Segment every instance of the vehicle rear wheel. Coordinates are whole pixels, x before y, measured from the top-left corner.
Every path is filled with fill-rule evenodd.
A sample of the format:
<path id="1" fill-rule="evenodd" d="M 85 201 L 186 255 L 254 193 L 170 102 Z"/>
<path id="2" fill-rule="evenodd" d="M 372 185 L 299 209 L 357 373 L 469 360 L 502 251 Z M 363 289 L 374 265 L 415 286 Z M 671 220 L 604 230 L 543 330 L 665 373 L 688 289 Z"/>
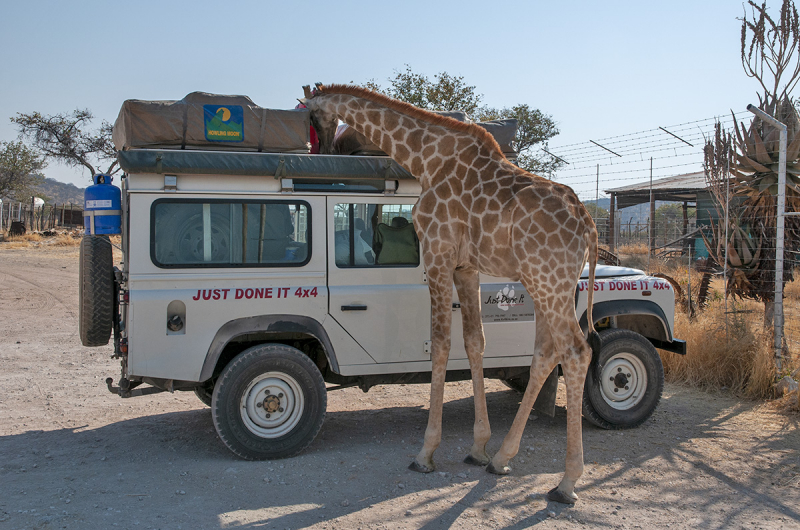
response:
<path id="1" fill-rule="evenodd" d="M 519 377 L 508 379 L 501 379 L 501 381 L 504 385 L 513 390 L 520 393 L 524 393 L 527 387 L 529 379 L 529 373 Z"/>
<path id="2" fill-rule="evenodd" d="M 231 361 L 221 374 L 214 389 L 211 406 L 214 425 L 221 440 L 234 453 L 244 459 L 259 460 L 290 457 L 305 449 L 315 438 L 323 423 L 327 404 L 326 387 L 320 371 L 311 359 L 300 350 L 281 344 L 263 344 L 247 349 Z"/>
<path id="3" fill-rule="evenodd" d="M 624 329 L 609 329 L 600 333 L 602 345 L 600 353 L 590 367 L 586 379 L 583 400 L 583 415 L 590 422 L 604 429 L 617 429 L 632 428 L 641 424 L 651 416 L 659 402 L 663 391 L 664 375 L 661 359 L 652 344 L 644 337 L 632 331 Z"/>

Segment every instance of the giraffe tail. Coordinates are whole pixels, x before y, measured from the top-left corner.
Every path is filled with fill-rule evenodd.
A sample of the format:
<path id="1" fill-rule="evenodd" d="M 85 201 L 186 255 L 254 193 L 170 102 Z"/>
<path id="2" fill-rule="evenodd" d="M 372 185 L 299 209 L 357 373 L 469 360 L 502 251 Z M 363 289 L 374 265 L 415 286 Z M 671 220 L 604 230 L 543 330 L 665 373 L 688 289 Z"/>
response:
<path id="1" fill-rule="evenodd" d="M 595 355 L 599 354 L 601 347 L 601 339 L 594 326 L 594 322 L 592 314 L 593 304 L 593 297 L 595 280 L 595 276 L 598 254 L 598 241 L 597 232 L 593 222 L 589 229 L 586 233 L 588 252 L 589 275 L 587 289 L 587 307 L 586 311 L 588 330 L 588 342 Z"/>

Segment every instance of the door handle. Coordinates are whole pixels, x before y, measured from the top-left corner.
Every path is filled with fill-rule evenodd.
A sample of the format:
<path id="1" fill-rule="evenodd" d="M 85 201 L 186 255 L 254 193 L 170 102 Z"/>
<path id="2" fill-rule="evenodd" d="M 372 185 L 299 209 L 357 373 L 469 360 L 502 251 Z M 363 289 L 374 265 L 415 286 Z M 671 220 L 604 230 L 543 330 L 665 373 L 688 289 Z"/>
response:
<path id="1" fill-rule="evenodd" d="M 363 311 L 367 310 L 367 306 L 365 305 L 345 305 L 341 306 L 341 311 Z"/>

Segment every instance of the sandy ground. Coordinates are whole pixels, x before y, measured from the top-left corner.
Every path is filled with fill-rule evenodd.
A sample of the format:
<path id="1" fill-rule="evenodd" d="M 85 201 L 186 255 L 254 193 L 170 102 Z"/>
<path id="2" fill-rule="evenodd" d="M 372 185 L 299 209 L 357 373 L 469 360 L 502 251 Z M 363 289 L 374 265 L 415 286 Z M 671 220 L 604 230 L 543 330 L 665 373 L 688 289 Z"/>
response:
<path id="1" fill-rule="evenodd" d="M 511 476 L 497 477 L 461 462 L 471 442 L 472 404 L 469 382 L 447 385 L 443 442 L 436 455 L 438 471 L 424 476 L 405 469 L 419 448 L 427 414 L 428 385 L 380 386 L 365 394 L 354 388 L 330 393 L 326 421 L 316 441 L 300 456 L 281 461 L 247 462 L 236 459 L 216 437 L 209 410 L 191 393 L 161 394 L 124 400 L 107 392 L 103 379 L 120 376 L 117 362 L 110 359 L 111 348 L 82 348 L 77 333 L 77 248 L 10 249 L 0 248 L 0 530 L 22 528 L 290 528 L 402 529 L 423 528 L 800 528 L 800 436 L 797 416 L 781 416 L 760 405 L 667 384 L 659 409 L 641 428 L 609 433 L 584 422 L 585 472 L 577 488 L 580 499 L 573 508 L 547 502 L 543 494 L 557 483 L 563 470 L 566 413 L 561 398 L 555 418 L 531 416 Z M 488 450 L 496 451 L 514 416 L 519 396 L 493 380 L 488 383 L 488 403 L 494 433 Z"/>

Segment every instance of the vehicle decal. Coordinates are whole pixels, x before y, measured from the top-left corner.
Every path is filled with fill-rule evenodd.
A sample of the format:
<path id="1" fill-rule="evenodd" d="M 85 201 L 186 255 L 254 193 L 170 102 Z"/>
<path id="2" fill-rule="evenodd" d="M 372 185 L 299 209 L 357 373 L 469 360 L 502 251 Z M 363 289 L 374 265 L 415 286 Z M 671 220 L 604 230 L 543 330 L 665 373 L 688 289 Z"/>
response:
<path id="1" fill-rule="evenodd" d="M 219 300 L 264 299 L 309 298 L 316 298 L 318 295 L 318 287 L 268 287 L 266 288 L 230 288 L 208 289 L 198 289 L 192 300 L 199 301 Z"/>
<path id="2" fill-rule="evenodd" d="M 483 323 L 535 321 L 535 314 L 532 299 L 520 283 L 511 284 L 481 284 L 481 299 L 482 304 L 481 315 Z"/>
<path id="3" fill-rule="evenodd" d="M 672 286 L 669 282 L 659 280 L 649 279 L 647 280 L 621 280 L 603 281 L 595 282 L 594 287 L 594 292 L 603 291 L 634 291 L 643 290 L 671 290 Z M 583 291 L 587 289 L 589 281 L 583 280 L 578 283 L 578 290 Z"/>
<path id="4" fill-rule="evenodd" d="M 225 106 L 215 105 L 203 105 L 204 115 L 205 136 L 206 140 L 216 142 L 244 142 L 243 111 L 243 107 L 239 105 L 229 105 Z"/>

